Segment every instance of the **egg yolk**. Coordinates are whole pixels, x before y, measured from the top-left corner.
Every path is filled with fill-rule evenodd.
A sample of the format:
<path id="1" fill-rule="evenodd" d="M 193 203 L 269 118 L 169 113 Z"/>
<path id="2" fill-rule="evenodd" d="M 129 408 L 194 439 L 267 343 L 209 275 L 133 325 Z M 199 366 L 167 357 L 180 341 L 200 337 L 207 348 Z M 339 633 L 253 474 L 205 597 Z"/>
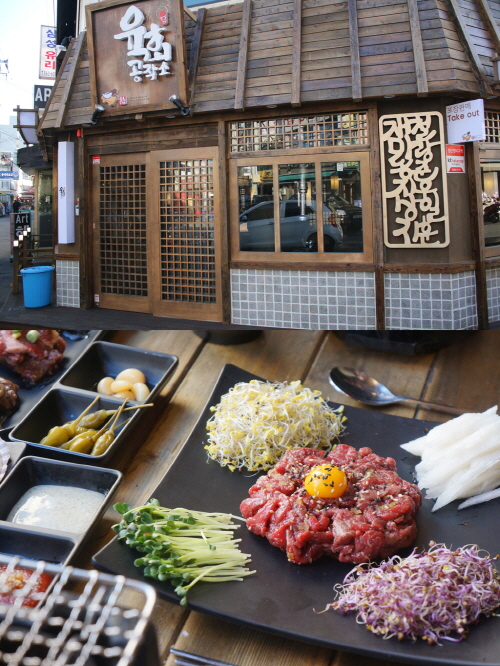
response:
<path id="1" fill-rule="evenodd" d="M 306 477 L 304 483 L 304 487 L 308 494 L 314 497 L 323 498 L 337 498 L 343 495 L 347 488 L 347 478 L 345 473 L 339 468 L 330 464 L 326 464 L 313 467 Z"/>

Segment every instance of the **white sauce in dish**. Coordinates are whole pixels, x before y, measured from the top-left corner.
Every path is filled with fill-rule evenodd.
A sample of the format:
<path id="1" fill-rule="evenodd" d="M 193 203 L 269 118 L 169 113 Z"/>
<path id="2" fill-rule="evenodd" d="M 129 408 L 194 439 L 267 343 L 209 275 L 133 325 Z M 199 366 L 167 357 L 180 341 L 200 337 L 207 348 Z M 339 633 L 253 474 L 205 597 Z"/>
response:
<path id="1" fill-rule="evenodd" d="M 7 520 L 15 523 L 75 533 L 84 532 L 89 525 L 94 515 L 102 504 L 104 497 L 102 493 L 72 486 L 52 485 L 37 485 L 28 490 L 20 499 L 9 513 Z"/>

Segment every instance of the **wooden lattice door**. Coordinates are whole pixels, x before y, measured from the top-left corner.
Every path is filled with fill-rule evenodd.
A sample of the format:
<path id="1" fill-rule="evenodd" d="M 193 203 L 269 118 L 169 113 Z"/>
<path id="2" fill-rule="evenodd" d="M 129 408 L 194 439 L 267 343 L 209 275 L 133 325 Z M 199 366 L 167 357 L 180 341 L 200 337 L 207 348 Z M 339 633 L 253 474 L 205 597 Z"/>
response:
<path id="1" fill-rule="evenodd" d="M 221 231 L 218 192 L 217 147 L 165 151 L 128 155 L 101 156 L 101 165 L 93 166 L 94 182 L 93 186 L 96 289 L 102 307 L 140 312 L 149 312 L 156 315 L 213 321 L 222 321 L 221 285 Z"/>
<path id="2" fill-rule="evenodd" d="M 143 312 L 151 312 L 151 279 L 148 273 L 148 256 L 150 241 L 147 204 L 147 154 L 101 156 L 99 165 L 93 165 L 93 192 L 94 264 L 96 276 L 95 290 L 99 298 L 99 306 L 107 308 Z"/>
<path id="3" fill-rule="evenodd" d="M 221 262 L 220 258 L 221 234 L 218 188 L 218 171 L 217 148 L 213 147 L 151 152 L 150 157 L 151 179 L 155 186 L 154 198 L 157 208 L 157 230 L 154 236 L 160 239 L 154 248 L 156 255 L 154 263 L 159 267 L 159 274 L 154 286 L 153 311 L 156 315 L 215 321 L 220 321 L 222 316 L 221 289 Z"/>

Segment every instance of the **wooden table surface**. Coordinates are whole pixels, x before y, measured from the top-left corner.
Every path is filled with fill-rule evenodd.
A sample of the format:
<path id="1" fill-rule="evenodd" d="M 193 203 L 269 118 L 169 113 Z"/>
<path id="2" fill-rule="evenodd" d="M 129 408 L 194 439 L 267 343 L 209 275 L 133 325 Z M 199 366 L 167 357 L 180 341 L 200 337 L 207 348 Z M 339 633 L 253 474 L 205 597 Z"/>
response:
<path id="1" fill-rule="evenodd" d="M 321 390 L 324 396 L 345 404 L 361 405 L 334 390 L 328 382 L 328 372 L 333 366 L 342 365 L 360 368 L 389 386 L 396 394 L 452 405 L 468 411 L 481 411 L 497 403 L 500 392 L 500 333 L 493 331 L 474 332 L 466 340 L 430 355 L 408 357 L 347 346 L 332 333 L 323 331 L 266 330 L 257 340 L 242 345 L 224 346 L 205 343 L 191 331 L 173 330 L 111 332 L 106 338 L 114 342 L 176 355 L 179 359 L 177 370 L 162 393 L 156 420 L 141 442 L 137 433 L 129 449 L 119 461 L 110 461 L 124 473 L 124 480 L 115 500 L 137 506 L 149 498 L 183 446 L 211 392 L 220 371 L 227 362 L 273 381 L 300 380 L 308 387 Z M 269 635 L 220 621 L 159 600 L 154 615 L 162 660 L 169 666 L 175 666 L 175 656 L 168 653 L 171 647 L 237 666 L 380 666 L 388 662 L 313 646 Z M 111 508 L 96 528 L 75 562 L 76 566 L 89 567 L 91 556 L 113 537 L 110 527 L 118 518 Z M 398 405 L 383 409 L 386 413 L 437 421 L 448 420 L 446 415 Z"/>

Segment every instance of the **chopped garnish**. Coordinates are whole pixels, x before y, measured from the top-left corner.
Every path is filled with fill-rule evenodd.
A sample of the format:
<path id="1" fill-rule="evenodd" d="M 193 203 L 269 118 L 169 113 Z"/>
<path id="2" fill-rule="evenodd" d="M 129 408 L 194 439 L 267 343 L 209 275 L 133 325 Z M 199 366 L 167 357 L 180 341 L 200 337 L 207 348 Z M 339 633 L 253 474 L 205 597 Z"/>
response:
<path id="1" fill-rule="evenodd" d="M 345 577 L 343 585 L 336 585 L 337 599 L 327 607 L 344 612 L 357 611 L 357 623 L 364 624 L 373 633 L 381 636 L 385 639 L 396 637 L 400 640 L 407 638 L 416 641 L 419 637 L 430 644 L 438 643 L 440 639 L 458 642 L 466 637 L 469 625 L 477 623 L 482 615 L 489 616 L 500 604 L 500 577 L 492 563 L 499 557 L 481 556 L 477 545 L 468 545 L 452 551 L 442 544 L 431 542 L 429 551 L 420 554 L 415 551 L 407 558 L 394 556 L 378 566 L 373 564 L 358 565 Z"/>
<path id="2" fill-rule="evenodd" d="M 211 409 L 214 413 L 207 423 L 208 443 L 206 447 L 209 457 L 232 470 L 245 468 L 251 471 L 270 469 L 281 457 L 286 450 L 304 447 L 330 450 L 334 441 L 344 429 L 343 407 L 333 410 L 321 396 L 321 392 L 304 388 L 299 381 L 276 383 L 253 380 L 248 383 L 238 383 L 229 392 L 222 396 L 219 404 Z"/>

